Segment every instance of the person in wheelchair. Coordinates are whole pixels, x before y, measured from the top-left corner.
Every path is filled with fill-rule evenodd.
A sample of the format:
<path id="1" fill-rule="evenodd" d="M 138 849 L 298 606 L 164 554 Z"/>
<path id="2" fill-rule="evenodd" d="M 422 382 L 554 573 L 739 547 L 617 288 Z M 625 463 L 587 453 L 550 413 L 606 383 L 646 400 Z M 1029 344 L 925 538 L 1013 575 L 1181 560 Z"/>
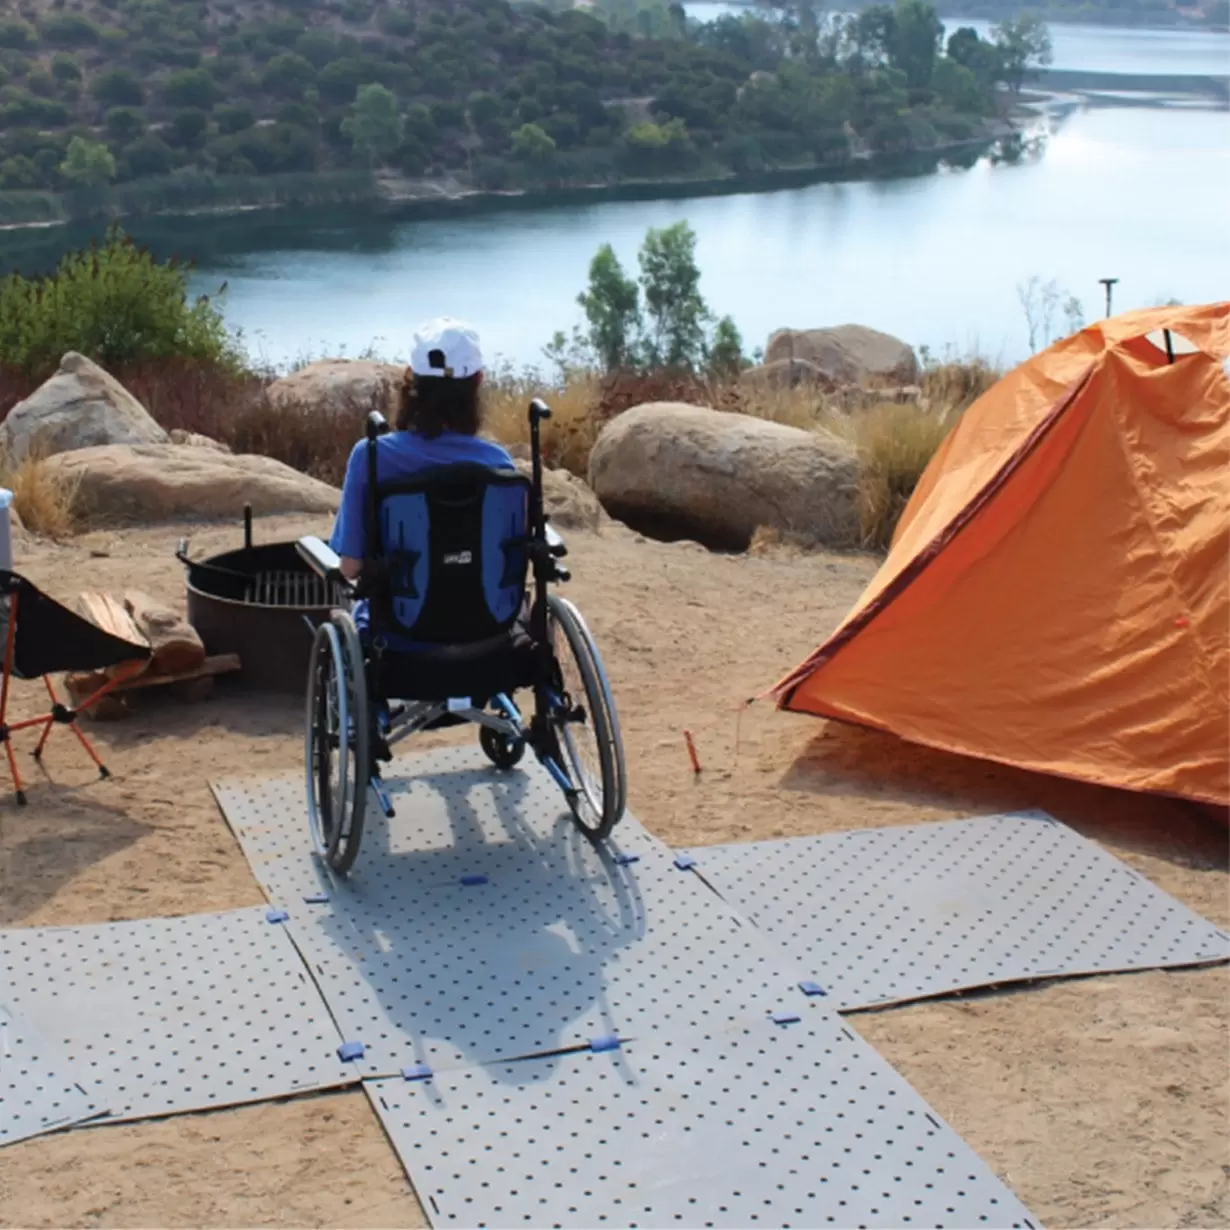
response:
<path id="1" fill-rule="evenodd" d="M 308 684 L 307 777 L 309 821 L 316 849 L 336 871 L 347 872 L 357 856 L 369 786 L 388 818 L 394 815 L 376 761 L 391 760 L 391 744 L 418 730 L 467 721 L 478 724 L 483 751 L 498 768 L 514 768 L 528 745 L 564 792 L 577 825 L 595 841 L 605 838 L 623 814 L 626 798 L 624 758 L 613 701 L 598 651 L 578 610 L 548 587 L 570 577 L 558 560 L 567 550 L 543 514 L 540 424 L 551 412 L 537 399 L 529 407 L 532 478 L 524 477 L 503 447 L 479 437 L 483 364 L 478 338 L 468 325 L 443 317 L 419 328 L 392 433 L 380 414 L 370 414 L 365 435 L 351 453 L 330 546 L 311 536 L 298 542 L 299 553 L 317 573 L 335 582 L 343 603 L 315 633 Z M 535 709 L 527 724 L 512 698 L 520 689 L 532 689 Z"/>

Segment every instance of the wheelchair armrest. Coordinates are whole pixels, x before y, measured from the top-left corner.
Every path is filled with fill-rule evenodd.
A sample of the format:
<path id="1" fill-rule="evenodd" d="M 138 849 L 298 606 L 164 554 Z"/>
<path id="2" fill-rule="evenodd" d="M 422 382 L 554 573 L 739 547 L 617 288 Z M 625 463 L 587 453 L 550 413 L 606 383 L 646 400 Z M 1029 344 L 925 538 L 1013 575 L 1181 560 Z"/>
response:
<path id="1" fill-rule="evenodd" d="M 565 556 L 567 552 L 567 548 L 562 536 L 547 522 L 544 526 L 545 540 L 551 555 L 557 558 Z"/>
<path id="2" fill-rule="evenodd" d="M 316 536 L 304 536 L 295 543 L 297 553 L 319 577 L 335 584 L 352 587 L 352 583 L 341 572 L 341 559 L 328 545 Z"/>

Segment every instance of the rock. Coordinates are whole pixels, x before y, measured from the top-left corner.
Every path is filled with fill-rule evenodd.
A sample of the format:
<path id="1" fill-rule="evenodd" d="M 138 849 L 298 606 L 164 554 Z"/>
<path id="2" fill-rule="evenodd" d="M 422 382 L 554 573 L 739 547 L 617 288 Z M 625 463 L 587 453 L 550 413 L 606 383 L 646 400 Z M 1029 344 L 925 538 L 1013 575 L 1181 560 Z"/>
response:
<path id="1" fill-rule="evenodd" d="M 219 452 L 230 454 L 232 450 L 228 445 L 196 432 L 190 432 L 179 428 L 171 430 L 170 439 L 173 444 L 212 449 Z"/>
<path id="2" fill-rule="evenodd" d="M 778 391 L 803 386 L 827 393 L 831 392 L 837 387 L 819 366 L 804 359 L 784 358 L 745 370 L 740 376 L 740 385 L 749 391 Z"/>
<path id="3" fill-rule="evenodd" d="M 543 468 L 543 492 L 545 509 L 553 525 L 560 529 L 573 529 L 598 530 L 603 510 L 593 491 L 580 479 L 566 470 Z M 528 477 L 532 469 L 530 461 L 517 459 L 516 464 L 518 469 Z"/>
<path id="4" fill-rule="evenodd" d="M 75 486 L 74 512 L 88 522 L 116 524 L 155 523 L 185 519 L 237 519 L 247 503 L 256 515 L 335 512 L 341 492 L 272 459 L 263 456 L 222 454 L 215 449 L 169 444 L 117 445 L 78 449 L 51 458 L 44 464 L 51 477 Z"/>
<path id="5" fill-rule="evenodd" d="M 899 385 L 917 384 L 921 376 L 918 361 L 912 347 L 895 337 L 860 325 L 843 325 L 838 327 L 810 330 L 780 329 L 770 337 L 765 354 L 766 364 L 789 359 L 801 359 L 818 367 L 834 385 L 855 385 L 878 382 Z"/>
<path id="6" fill-rule="evenodd" d="M 625 412 L 604 426 L 590 454 L 589 483 L 607 512 L 639 532 L 665 539 L 691 538 L 711 548 L 745 550 L 759 527 L 770 527 L 812 544 L 849 547 L 859 542 L 858 465 L 854 449 L 839 438 L 739 414 L 677 403 L 651 403 Z"/>
<path id="7" fill-rule="evenodd" d="M 402 383 L 405 370 L 402 366 L 366 360 L 327 359 L 314 362 L 274 382 L 267 391 L 271 404 L 281 409 L 300 408 L 311 412 L 326 411 L 363 419 L 372 409 L 380 410 L 392 423 L 395 410 L 394 395 Z"/>
<path id="8" fill-rule="evenodd" d="M 11 463 L 19 463 L 31 455 L 48 456 L 101 445 L 166 443 L 168 436 L 143 407 L 121 384 L 91 360 L 73 351 L 63 355 L 58 371 L 25 400 L 14 406 L 0 428 L 0 445 Z"/>

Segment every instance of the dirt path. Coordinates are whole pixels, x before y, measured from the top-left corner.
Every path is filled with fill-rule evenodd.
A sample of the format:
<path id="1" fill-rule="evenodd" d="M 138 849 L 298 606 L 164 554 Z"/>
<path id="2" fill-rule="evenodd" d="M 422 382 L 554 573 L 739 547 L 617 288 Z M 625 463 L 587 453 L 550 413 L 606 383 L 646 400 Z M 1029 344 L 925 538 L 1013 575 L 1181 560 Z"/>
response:
<path id="1" fill-rule="evenodd" d="M 570 592 L 590 621 L 610 669 L 627 741 L 633 811 L 667 843 L 694 845 L 923 821 L 1010 807 L 1043 806 L 1219 925 L 1228 926 L 1226 831 L 1179 805 L 1062 783 L 926 751 L 744 703 L 809 651 L 845 612 L 875 568 L 870 559 L 819 555 L 713 556 L 691 545 L 654 545 L 615 527 L 598 536 L 571 535 L 576 579 Z M 1095 978 L 859 1015 L 849 1018 L 1048 1225 L 1223 1226 L 1230 1224 L 1226 969 Z M 187 707 L 161 697 L 127 722 L 93 727 L 117 778 L 100 783 L 62 735 L 47 758 L 52 781 L 33 780 L 27 809 L 0 802 L 0 926 L 70 924 L 232 908 L 261 903 L 261 896 L 206 787 L 209 778 L 298 768 L 301 753 L 299 705 L 244 697 L 222 687 L 214 700 Z M 352 1092 L 149 1122 L 59 1133 L 0 1150 L 0 1219 L 8 1226 L 424 1226 L 409 1183 L 361 1093 Z M 18 550 L 18 567 L 63 600 L 88 587 L 136 585 L 168 600 L 183 601 L 183 576 L 172 555 L 179 530 L 89 536 L 63 547 L 40 544 Z M 321 522 L 281 519 L 257 524 L 261 541 L 328 529 Z M 194 554 L 236 546 L 238 531 L 228 527 L 196 531 Z M 693 779 L 681 732 L 694 731 L 705 772 Z M 22 684 L 19 704 L 36 695 Z"/>

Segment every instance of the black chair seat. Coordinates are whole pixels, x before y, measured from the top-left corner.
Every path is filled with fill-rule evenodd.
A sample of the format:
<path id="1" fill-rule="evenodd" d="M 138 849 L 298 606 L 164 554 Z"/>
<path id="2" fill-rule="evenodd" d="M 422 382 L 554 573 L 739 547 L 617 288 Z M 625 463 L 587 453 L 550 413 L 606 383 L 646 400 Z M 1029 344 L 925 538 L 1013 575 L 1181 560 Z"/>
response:
<path id="1" fill-rule="evenodd" d="M 479 643 L 447 646 L 409 652 L 386 650 L 373 665 L 375 688 L 380 700 L 442 702 L 452 698 L 469 697 L 476 707 L 483 707 L 494 695 L 532 686 L 536 676 L 536 647 L 519 622 L 509 631 Z"/>

